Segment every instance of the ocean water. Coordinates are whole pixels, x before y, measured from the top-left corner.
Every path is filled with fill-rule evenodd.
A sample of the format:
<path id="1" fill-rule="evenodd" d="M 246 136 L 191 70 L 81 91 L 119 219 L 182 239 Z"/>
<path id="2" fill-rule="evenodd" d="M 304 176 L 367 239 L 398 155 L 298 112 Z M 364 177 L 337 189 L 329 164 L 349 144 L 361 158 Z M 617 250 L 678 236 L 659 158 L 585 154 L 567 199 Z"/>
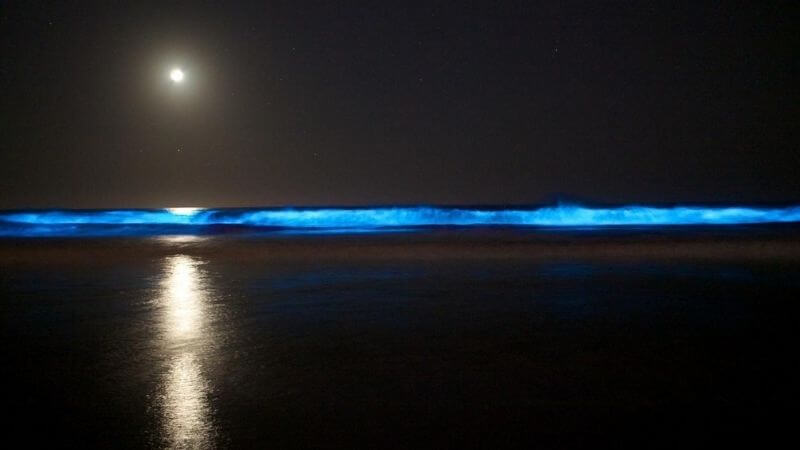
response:
<path id="1" fill-rule="evenodd" d="M 754 438 L 763 443 L 781 434 L 790 417 L 784 412 L 792 403 L 796 306 L 800 293 L 800 229 L 790 224 L 713 227 L 627 227 L 608 229 L 435 228 L 364 233 L 267 233 L 93 237 L 0 238 L 0 327 L 6 438 L 30 446 L 142 448 L 277 448 L 562 447 L 623 443 L 650 446 L 687 441 Z"/>

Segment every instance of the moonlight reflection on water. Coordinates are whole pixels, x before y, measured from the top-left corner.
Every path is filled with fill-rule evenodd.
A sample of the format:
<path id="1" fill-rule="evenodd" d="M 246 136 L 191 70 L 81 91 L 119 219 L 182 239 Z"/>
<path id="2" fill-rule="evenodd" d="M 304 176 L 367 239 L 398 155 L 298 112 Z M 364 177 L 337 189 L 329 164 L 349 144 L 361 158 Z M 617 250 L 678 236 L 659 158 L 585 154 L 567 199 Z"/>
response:
<path id="1" fill-rule="evenodd" d="M 160 406 L 163 411 L 163 424 L 170 448 L 205 448 L 211 446 L 214 427 L 208 397 L 208 382 L 203 375 L 200 354 L 202 347 L 201 337 L 204 326 L 204 309 L 208 302 L 208 290 L 204 283 L 198 261 L 188 256 L 179 255 L 167 257 L 159 302 L 164 314 L 164 350 L 167 354 L 169 367 L 164 376 Z"/>

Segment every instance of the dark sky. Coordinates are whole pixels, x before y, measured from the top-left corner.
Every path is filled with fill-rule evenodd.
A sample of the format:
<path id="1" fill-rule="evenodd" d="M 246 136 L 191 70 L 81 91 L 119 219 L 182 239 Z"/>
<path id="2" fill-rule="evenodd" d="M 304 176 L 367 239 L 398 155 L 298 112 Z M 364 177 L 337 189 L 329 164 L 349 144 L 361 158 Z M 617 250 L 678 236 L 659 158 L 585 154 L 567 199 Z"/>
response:
<path id="1" fill-rule="evenodd" d="M 800 200 L 800 122 L 798 1 L 787 2 L 435 2 L 294 1 L 263 2 L 1 2 L 0 35 L 0 208 L 296 205 L 539 203 L 561 197 L 605 202 L 787 202 Z M 173 86 L 166 74 L 175 64 L 187 71 L 185 83 Z"/>

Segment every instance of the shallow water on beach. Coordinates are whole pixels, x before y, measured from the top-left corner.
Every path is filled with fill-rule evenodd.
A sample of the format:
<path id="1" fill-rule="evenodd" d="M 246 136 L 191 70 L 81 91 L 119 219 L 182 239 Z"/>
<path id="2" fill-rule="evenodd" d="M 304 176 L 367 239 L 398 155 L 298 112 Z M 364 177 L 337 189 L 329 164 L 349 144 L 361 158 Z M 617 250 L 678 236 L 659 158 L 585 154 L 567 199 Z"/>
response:
<path id="1" fill-rule="evenodd" d="M 629 435 L 632 429 L 655 438 L 691 430 L 760 433 L 778 426 L 781 408 L 787 405 L 795 305 L 800 295 L 800 259 L 752 259 L 755 250 L 779 244 L 759 244 L 734 258 L 673 257 L 660 238 L 647 250 L 600 254 L 617 244 L 601 241 L 586 251 L 585 240 L 557 241 L 557 248 L 574 248 L 575 252 L 526 258 L 514 252 L 527 243 L 505 239 L 501 253 L 516 254 L 516 258 L 498 258 L 495 246 L 481 247 L 473 240 L 453 242 L 432 252 L 429 240 L 403 254 L 403 236 L 385 244 L 335 237 L 274 241 L 180 238 L 49 242 L 5 241 L 0 244 L 0 309 L 2 321 L 3 381 L 7 432 L 32 444 L 54 441 L 66 446 L 205 448 L 222 447 L 353 447 L 485 446 L 519 443 L 557 446 L 576 440 Z M 465 247 L 477 253 L 466 259 Z M 697 246 L 709 238 L 691 240 Z"/>

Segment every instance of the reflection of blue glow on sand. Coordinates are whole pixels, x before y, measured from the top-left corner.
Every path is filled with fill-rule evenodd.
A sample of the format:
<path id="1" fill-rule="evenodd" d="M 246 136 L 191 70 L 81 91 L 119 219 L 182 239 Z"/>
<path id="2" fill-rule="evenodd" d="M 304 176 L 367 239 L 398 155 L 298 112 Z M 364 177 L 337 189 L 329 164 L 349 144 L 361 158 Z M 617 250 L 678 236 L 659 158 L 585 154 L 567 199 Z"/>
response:
<path id="1" fill-rule="evenodd" d="M 574 205 L 558 205 L 531 209 L 497 209 L 438 207 L 323 208 L 221 209 L 188 208 L 155 210 L 37 210 L 0 212 L 0 236 L 72 236 L 76 235 L 115 236 L 197 234 L 208 233 L 212 227 L 240 227 L 304 231 L 341 232 L 348 230 L 375 231 L 413 227 L 448 226 L 513 226 L 568 227 L 719 225 L 800 222 L 800 206 L 778 208 L 677 206 L 673 207 L 626 206 L 618 207 L 590 207 Z"/>

